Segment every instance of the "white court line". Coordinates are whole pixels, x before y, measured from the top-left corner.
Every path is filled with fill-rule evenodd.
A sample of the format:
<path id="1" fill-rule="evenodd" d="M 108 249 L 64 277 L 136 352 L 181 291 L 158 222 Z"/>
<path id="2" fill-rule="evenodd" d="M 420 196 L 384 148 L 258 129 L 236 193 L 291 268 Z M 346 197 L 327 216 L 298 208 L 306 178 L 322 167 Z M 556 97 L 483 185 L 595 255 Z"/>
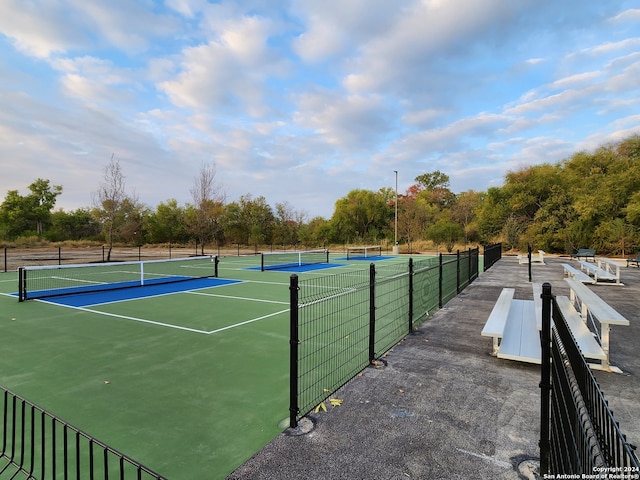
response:
<path id="1" fill-rule="evenodd" d="M 274 316 L 288 312 L 291 309 L 286 309 L 260 317 L 224 327 L 209 332 L 205 332 L 208 334 L 212 334 L 238 327 L 258 321 Z"/>
<path id="2" fill-rule="evenodd" d="M 145 319 L 100 311 L 87 308 L 62 305 L 44 300 L 36 300 L 44 303 L 48 303 L 52 305 L 61 306 L 100 315 L 145 323 L 170 328 L 201 334 L 208 335 L 213 334 L 259 321 L 277 315 L 288 312 L 291 309 L 287 309 L 259 317 L 241 322 L 216 329 L 211 331 L 207 331 L 149 320 Z"/>
<path id="3" fill-rule="evenodd" d="M 182 293 L 187 293 L 197 295 L 222 298 L 256 302 L 269 303 L 288 305 L 290 302 L 260 299 L 245 297 L 231 296 L 227 295 L 213 294 L 195 291 L 186 291 Z"/>
<path id="4" fill-rule="evenodd" d="M 204 334 L 208 334 L 211 332 L 196 329 L 149 320 L 144 319 L 136 317 L 132 317 L 123 315 L 104 312 L 83 307 L 79 307 L 67 306 L 66 307 L 78 310 L 101 315 L 140 322 L 176 329 L 197 333 Z M 60 306 L 61 305 L 52 303 L 51 304 Z M 43 303 L 51 303 L 49 302 L 43 301 Z"/>

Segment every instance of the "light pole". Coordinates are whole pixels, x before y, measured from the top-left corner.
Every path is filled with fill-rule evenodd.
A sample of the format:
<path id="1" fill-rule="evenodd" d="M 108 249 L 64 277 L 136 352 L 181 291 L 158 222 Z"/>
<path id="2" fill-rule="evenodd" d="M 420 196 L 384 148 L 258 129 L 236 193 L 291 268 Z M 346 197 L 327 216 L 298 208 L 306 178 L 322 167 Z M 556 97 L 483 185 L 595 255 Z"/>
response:
<path id="1" fill-rule="evenodd" d="M 394 241 L 393 252 L 394 256 L 399 254 L 399 247 L 397 238 L 398 236 L 398 178 L 398 171 L 394 169 L 395 177 L 395 226 Z"/>

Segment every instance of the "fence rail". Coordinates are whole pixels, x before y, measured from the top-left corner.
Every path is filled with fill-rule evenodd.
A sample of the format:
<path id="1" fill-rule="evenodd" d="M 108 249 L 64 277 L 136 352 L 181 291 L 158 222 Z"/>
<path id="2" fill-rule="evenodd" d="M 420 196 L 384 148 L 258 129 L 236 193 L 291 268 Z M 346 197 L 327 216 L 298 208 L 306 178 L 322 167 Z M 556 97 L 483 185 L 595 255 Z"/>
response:
<path id="1" fill-rule="evenodd" d="M 0 387 L 2 395 L 2 434 L 0 456 L 0 479 L 21 478 L 44 480 L 61 478 L 83 480 L 117 478 L 121 480 L 159 480 L 165 478 L 153 471 L 69 424 L 59 418 L 7 389 Z"/>
<path id="2" fill-rule="evenodd" d="M 586 360 L 582 354 L 552 293 L 550 284 L 543 284 L 543 311 L 541 389 L 541 437 L 540 442 L 541 474 L 572 474 L 578 475 L 603 473 L 602 478 L 637 478 L 640 473 L 640 462 L 634 452 L 636 447 L 627 442 Z M 551 321 L 555 326 L 551 330 Z"/>
<path id="3" fill-rule="evenodd" d="M 381 267 L 372 262 L 369 269 L 301 280 L 294 274 L 290 279 L 290 427 L 295 428 L 299 420 L 330 395 L 409 334 L 429 315 L 455 296 L 478 276 L 479 250 L 473 249 L 453 255 L 440 255 L 436 258 L 417 261 L 410 259 L 407 264 L 391 264 Z"/>

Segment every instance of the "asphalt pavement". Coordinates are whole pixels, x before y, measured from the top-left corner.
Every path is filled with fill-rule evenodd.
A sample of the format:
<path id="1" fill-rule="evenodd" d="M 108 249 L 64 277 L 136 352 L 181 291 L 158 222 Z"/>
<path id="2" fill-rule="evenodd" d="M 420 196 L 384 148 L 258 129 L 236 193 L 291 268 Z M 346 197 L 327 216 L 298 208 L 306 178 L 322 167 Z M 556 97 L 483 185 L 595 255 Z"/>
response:
<path id="1" fill-rule="evenodd" d="M 312 413 L 301 421 L 298 428 L 285 431 L 229 476 L 229 480 L 343 479 L 348 480 L 465 479 L 539 479 L 540 387 L 540 366 L 491 357 L 492 340 L 479 334 L 503 287 L 515 288 L 515 298 L 532 300 L 533 296 L 527 265 L 518 264 L 516 257 L 505 256 L 444 307 L 427 319 L 416 333 L 407 337 L 386 354 L 382 365 L 369 367 L 330 397 L 343 400 L 339 406 L 327 405 L 327 412 Z M 611 332 L 611 363 L 621 369 L 623 373 L 594 372 L 621 428 L 631 443 L 640 446 L 640 356 L 637 348 L 640 337 L 640 268 L 622 267 L 623 286 L 597 285 L 589 287 L 630 321 L 630 326 L 613 326 Z M 569 294 L 561 263 L 576 262 L 565 257 L 545 257 L 545 265 L 532 264 L 532 280 L 537 283 L 550 282 L 555 295 Z"/>

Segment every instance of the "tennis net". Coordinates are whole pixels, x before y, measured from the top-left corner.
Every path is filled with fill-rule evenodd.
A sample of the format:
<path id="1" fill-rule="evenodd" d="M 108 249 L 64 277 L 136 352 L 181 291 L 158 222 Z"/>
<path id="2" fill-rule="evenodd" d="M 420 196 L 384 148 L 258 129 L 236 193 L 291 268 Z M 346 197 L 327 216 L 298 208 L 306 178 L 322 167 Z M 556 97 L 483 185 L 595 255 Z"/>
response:
<path id="1" fill-rule="evenodd" d="M 218 256 L 200 256 L 187 258 L 92 264 L 75 264 L 51 266 L 27 266 L 19 268 L 19 301 L 30 299 L 93 292 L 158 284 L 171 283 L 209 277 L 217 277 L 218 267 Z"/>
<path id="2" fill-rule="evenodd" d="M 382 254 L 382 248 L 379 244 L 378 246 L 361 246 L 347 247 L 347 259 L 364 259 L 372 257 L 381 256 Z"/>
<path id="3" fill-rule="evenodd" d="M 266 252 L 261 254 L 261 271 L 267 270 L 292 268 L 300 266 L 325 263 L 329 263 L 329 251 L 326 249 L 320 249 L 316 250 L 299 251 L 283 252 Z"/>

